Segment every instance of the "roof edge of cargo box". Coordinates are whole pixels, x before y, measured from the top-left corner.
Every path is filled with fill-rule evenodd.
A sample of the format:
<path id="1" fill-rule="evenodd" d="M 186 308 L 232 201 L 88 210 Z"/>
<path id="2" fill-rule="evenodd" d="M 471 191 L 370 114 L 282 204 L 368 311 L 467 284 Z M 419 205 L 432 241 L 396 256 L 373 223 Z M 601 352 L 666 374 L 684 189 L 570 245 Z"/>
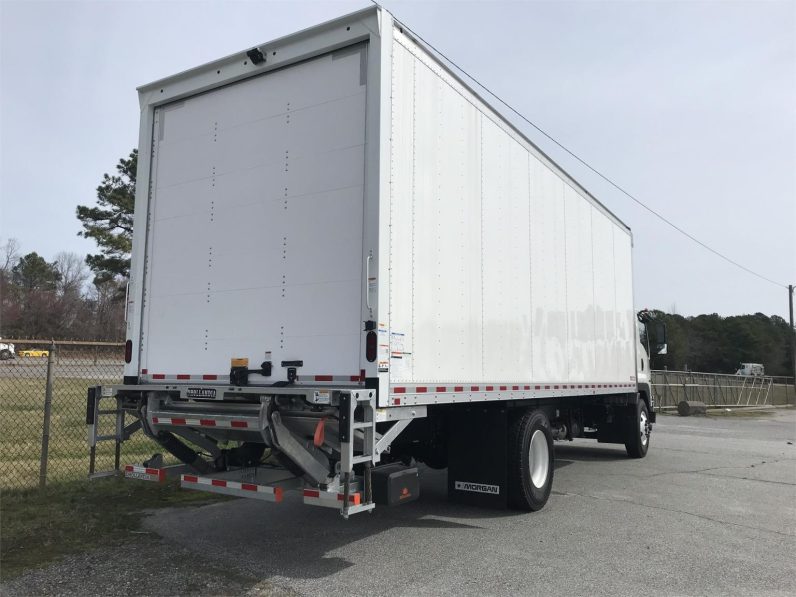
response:
<path id="1" fill-rule="evenodd" d="M 496 118 L 533 149 L 540 159 L 562 176 L 563 180 L 590 201 L 626 231 L 633 238 L 632 230 L 629 226 L 526 135 L 505 115 L 468 83 L 447 64 L 448 60 L 421 38 L 410 28 L 380 5 L 373 5 L 272 40 L 251 47 L 271 50 L 281 45 L 294 44 L 332 30 L 347 22 L 352 23 L 385 13 L 392 19 L 392 26 L 400 28 L 402 33 L 408 37 L 427 53 L 445 73 L 472 94 Z M 145 98 L 159 89 L 161 93 L 166 86 L 204 75 L 212 74 L 215 69 L 219 75 L 224 67 L 237 63 L 246 56 L 246 49 L 220 59 L 203 64 L 141 86 L 137 88 L 141 107 L 168 104 L 213 89 L 294 64 L 311 57 L 316 54 L 302 55 L 263 67 L 240 72 L 232 78 L 227 77 L 216 81 L 210 80 L 202 87 L 189 89 L 175 95 L 167 94 L 161 99 Z M 338 46 L 343 47 L 366 40 L 363 35 L 362 39 L 349 39 Z M 327 47 L 324 52 L 335 49 Z"/>
<path id="2" fill-rule="evenodd" d="M 472 94 L 503 123 L 524 141 L 532 147 L 534 151 L 556 171 L 563 175 L 565 181 L 584 194 L 589 200 L 593 202 L 628 232 L 632 238 L 632 229 L 620 218 L 579 182 L 574 178 L 560 165 L 535 143 L 490 102 L 460 76 L 446 63 L 451 61 L 429 44 L 410 28 L 393 16 L 394 26 L 402 27 L 401 32 L 426 51 L 445 72 Z M 464 71 L 460 69 L 487 91 L 500 102 L 507 106 L 505 102 Z"/>
<path id="3" fill-rule="evenodd" d="M 223 57 L 150 82 L 136 87 L 137 91 L 142 94 L 182 79 L 194 76 L 215 68 L 226 65 L 245 57 L 248 50 L 252 48 L 263 48 L 267 46 L 269 50 L 276 46 L 298 42 L 305 38 L 314 36 L 326 29 L 332 29 L 347 21 L 358 20 L 379 12 L 379 7 L 374 5 L 300 30 L 280 37 L 247 47 L 247 49 L 238 51 Z M 258 73 L 249 73 L 244 78 Z M 219 84 L 226 84 L 230 81 L 223 81 Z M 289 63 L 280 63 L 280 67 Z"/>

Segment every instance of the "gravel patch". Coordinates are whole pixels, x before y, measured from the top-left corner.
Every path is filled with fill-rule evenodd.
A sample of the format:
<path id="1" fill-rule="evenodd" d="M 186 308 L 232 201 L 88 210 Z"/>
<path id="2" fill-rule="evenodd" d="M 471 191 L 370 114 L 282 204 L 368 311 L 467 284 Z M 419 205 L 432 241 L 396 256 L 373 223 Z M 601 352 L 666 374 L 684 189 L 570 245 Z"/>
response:
<path id="1" fill-rule="evenodd" d="M 271 597 L 295 595 L 291 590 L 275 586 L 234 568 L 229 564 L 222 565 L 185 548 L 148 534 L 144 534 L 122 546 L 96 550 L 86 553 L 67 557 L 60 562 L 41 569 L 32 570 L 10 581 L 0 583 L 0 595 L 7 597 L 46 595 L 50 596 L 71 595 L 106 597 L 141 595 L 152 596 L 192 595 L 201 596 L 242 595 L 252 597 Z"/>

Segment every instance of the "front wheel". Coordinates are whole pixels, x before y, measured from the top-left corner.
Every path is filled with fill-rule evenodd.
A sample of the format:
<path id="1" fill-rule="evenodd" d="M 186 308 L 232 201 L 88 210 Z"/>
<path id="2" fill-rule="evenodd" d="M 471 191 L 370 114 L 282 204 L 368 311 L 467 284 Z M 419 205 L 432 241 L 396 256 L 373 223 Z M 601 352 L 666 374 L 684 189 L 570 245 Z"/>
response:
<path id="1" fill-rule="evenodd" d="M 526 413 L 512 421 L 509 433 L 508 458 L 509 465 L 508 474 L 508 499 L 510 506 L 521 510 L 538 511 L 545 505 L 551 492 L 554 466 L 553 441 L 549 421 L 542 410 L 533 410 Z"/>
<path id="2" fill-rule="evenodd" d="M 2 349 L 4 350 L 0 350 L 0 360 L 10 360 L 13 356 L 10 350 L 6 349 Z"/>
<path id="3" fill-rule="evenodd" d="M 633 458 L 642 458 L 647 455 L 652 427 L 647 406 L 644 400 L 639 397 L 636 407 L 632 410 L 627 422 L 626 439 L 625 444 L 628 455 Z"/>

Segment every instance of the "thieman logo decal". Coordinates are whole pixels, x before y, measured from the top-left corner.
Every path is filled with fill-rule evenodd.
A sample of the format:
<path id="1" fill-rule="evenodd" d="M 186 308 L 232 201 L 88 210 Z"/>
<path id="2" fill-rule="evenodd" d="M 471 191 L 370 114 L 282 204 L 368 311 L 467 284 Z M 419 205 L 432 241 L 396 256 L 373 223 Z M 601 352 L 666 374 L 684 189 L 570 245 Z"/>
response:
<path id="1" fill-rule="evenodd" d="M 455 489 L 461 491 L 465 491 L 499 495 L 500 491 L 500 487 L 497 485 L 493 485 L 480 483 L 457 481 L 455 481 Z"/>
<path id="2" fill-rule="evenodd" d="M 158 475 L 156 475 L 134 471 L 130 471 L 125 473 L 126 478 L 145 480 L 150 481 L 155 481 L 159 480 Z"/>
<path id="3" fill-rule="evenodd" d="M 188 398 L 216 398 L 216 388 L 188 388 L 186 394 Z"/>

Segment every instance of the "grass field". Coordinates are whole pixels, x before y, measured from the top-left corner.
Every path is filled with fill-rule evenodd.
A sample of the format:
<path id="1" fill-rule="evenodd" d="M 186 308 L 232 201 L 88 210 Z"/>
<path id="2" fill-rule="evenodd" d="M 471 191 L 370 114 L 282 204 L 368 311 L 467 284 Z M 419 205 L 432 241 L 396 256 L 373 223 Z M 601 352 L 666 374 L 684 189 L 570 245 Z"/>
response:
<path id="1" fill-rule="evenodd" d="M 40 377 L 0 377 L 0 449 L 3 455 L 0 465 L 0 488 L 20 488 L 36 486 L 39 481 L 40 459 L 42 441 L 45 379 Z M 47 474 L 48 483 L 86 479 L 89 464 L 87 438 L 87 427 L 85 423 L 86 391 L 89 386 L 105 383 L 119 383 L 114 379 L 106 379 L 71 377 L 56 377 L 54 381 Z M 160 450 L 139 431 L 122 446 L 122 462 L 138 462 Z M 114 442 L 98 443 L 96 471 L 113 469 Z M 113 433 L 114 417 L 106 415 L 101 433 Z"/>
<path id="2" fill-rule="evenodd" d="M 60 483 L 43 489 L 2 491 L 2 533 L 0 537 L 0 570 L 3 580 L 8 580 L 31 568 L 42 566 L 63 556 L 95 548 L 124 543 L 138 532 L 141 518 L 147 509 L 188 505 L 196 505 L 230 498 L 198 492 L 180 490 L 177 483 L 158 484 L 112 478 L 100 480 Z"/>
<path id="3" fill-rule="evenodd" d="M 47 488 L 38 489 L 44 410 L 46 363 L 23 362 L 19 365 L 0 367 L 0 478 L 2 494 L 2 532 L 0 536 L 0 570 L 5 581 L 30 568 L 44 565 L 63 556 L 96 547 L 124 542 L 136 534 L 144 509 L 208 502 L 223 497 L 182 490 L 173 482 L 161 485 L 115 478 L 87 481 L 89 457 L 85 419 L 87 387 L 118 382 L 118 363 L 105 365 L 64 359 L 56 366 L 52 402 L 47 481 Z M 122 446 L 122 464 L 141 461 L 160 449 L 139 431 Z M 96 471 L 111 470 L 113 466 L 114 442 L 98 443 Z M 113 434 L 114 417 L 106 415 L 101 433 Z"/>

